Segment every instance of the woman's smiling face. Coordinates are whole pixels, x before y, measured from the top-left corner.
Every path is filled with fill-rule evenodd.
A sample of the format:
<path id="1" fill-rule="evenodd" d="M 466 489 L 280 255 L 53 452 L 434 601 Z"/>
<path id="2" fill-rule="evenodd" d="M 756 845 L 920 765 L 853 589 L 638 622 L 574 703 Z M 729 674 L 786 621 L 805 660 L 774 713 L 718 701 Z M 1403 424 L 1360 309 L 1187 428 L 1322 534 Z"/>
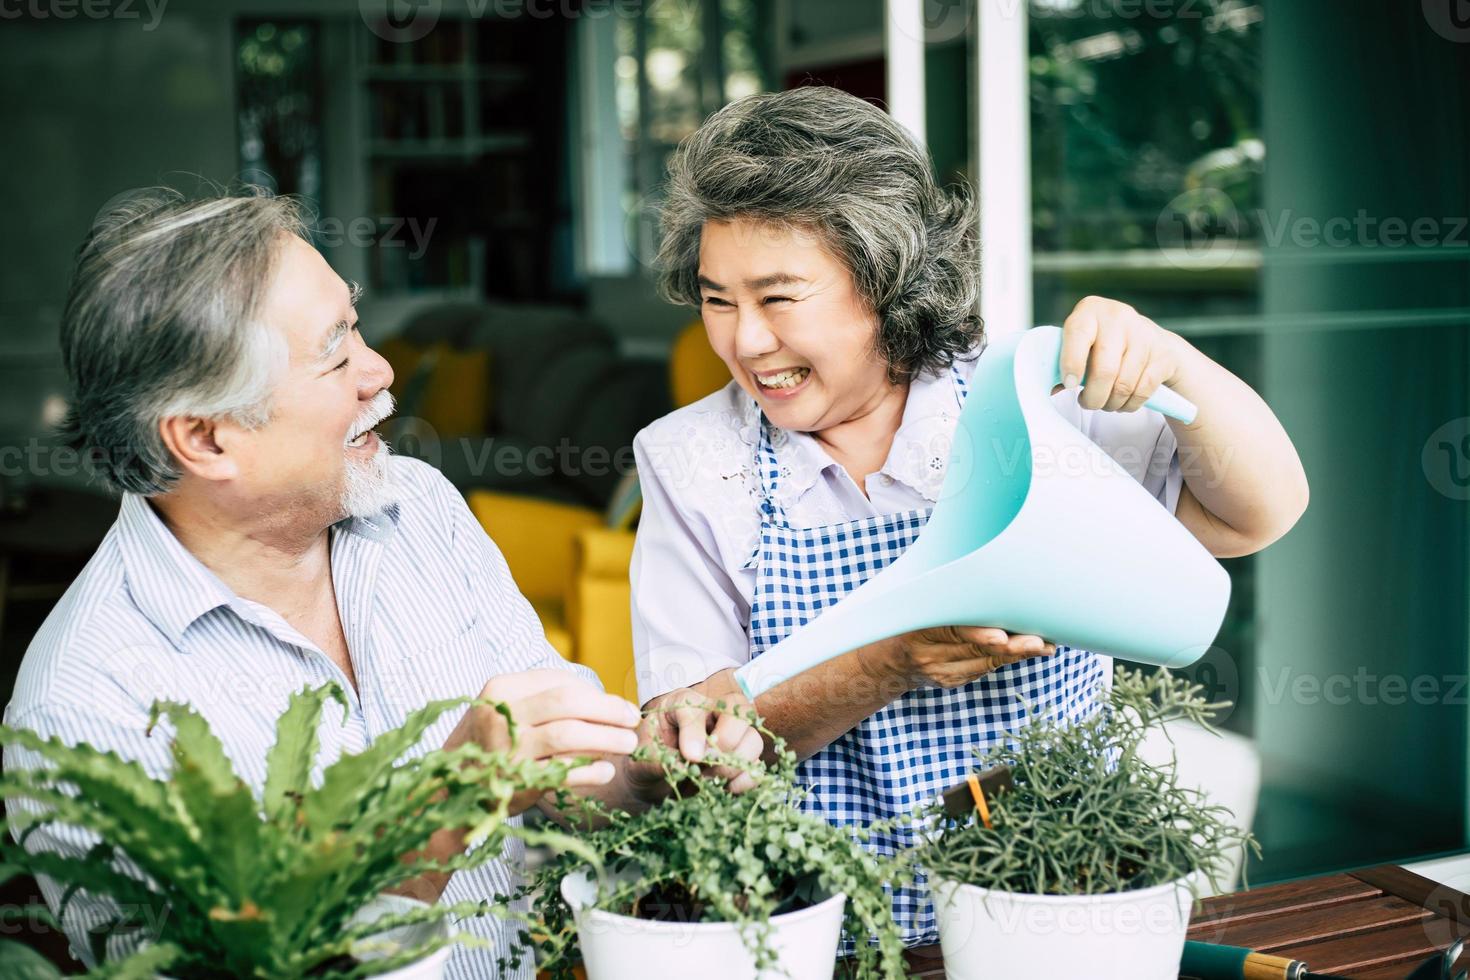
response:
<path id="1" fill-rule="evenodd" d="M 724 360 L 735 380 L 754 397 L 772 424 L 793 431 L 817 432 L 856 417 L 891 390 L 885 362 L 875 349 L 878 316 L 868 307 L 845 266 L 809 230 L 744 219 L 706 222 L 702 231 L 699 266 L 701 313 L 713 350 Z"/>

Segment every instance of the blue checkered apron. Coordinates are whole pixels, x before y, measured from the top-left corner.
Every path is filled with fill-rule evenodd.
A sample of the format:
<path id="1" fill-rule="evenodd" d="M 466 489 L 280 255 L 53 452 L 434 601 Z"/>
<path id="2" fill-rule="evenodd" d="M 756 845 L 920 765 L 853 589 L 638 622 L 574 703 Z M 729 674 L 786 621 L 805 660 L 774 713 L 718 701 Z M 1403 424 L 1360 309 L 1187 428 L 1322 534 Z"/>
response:
<path id="1" fill-rule="evenodd" d="M 960 781 L 974 768 L 974 751 L 993 745 L 1027 716 L 1026 704 L 1037 704 L 1071 722 L 1091 715 L 1110 675 L 1110 657 L 1060 646 L 1054 654 L 1009 664 L 956 689 L 926 688 L 910 692 L 878 711 L 800 765 L 799 777 L 810 789 L 802 808 L 838 825 L 884 820 L 910 812 Z M 757 456 L 763 491 L 761 541 L 750 561 L 757 572 L 750 616 L 749 647 L 752 658 L 758 656 L 887 566 L 918 537 L 931 511 L 924 509 L 813 528 L 792 528 L 775 497 L 781 473 L 763 414 Z M 937 942 L 935 915 L 921 874 L 916 887 L 899 888 L 893 895 L 893 912 L 908 945 Z M 883 856 L 915 842 L 911 830 L 875 835 L 866 845 Z M 957 372 L 952 372 L 957 401 L 963 402 L 967 386 Z"/>

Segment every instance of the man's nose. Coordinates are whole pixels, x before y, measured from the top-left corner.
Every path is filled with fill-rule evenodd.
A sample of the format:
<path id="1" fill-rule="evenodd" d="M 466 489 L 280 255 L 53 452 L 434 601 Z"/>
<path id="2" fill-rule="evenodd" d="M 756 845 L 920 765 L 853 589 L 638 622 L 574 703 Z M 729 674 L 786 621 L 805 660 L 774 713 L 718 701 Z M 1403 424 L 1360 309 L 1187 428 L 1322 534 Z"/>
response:
<path id="1" fill-rule="evenodd" d="M 359 390 L 368 398 L 375 396 L 378 392 L 391 386 L 395 377 L 391 366 L 388 361 L 371 348 L 364 344 L 363 360 L 365 365 L 358 378 Z"/>

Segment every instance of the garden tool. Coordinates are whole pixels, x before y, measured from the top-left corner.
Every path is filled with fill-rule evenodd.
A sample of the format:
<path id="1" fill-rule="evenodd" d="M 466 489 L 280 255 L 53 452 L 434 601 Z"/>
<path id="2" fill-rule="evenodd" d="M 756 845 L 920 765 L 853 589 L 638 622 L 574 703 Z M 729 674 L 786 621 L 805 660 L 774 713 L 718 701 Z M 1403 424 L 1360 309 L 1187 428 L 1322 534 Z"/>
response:
<path id="1" fill-rule="evenodd" d="M 994 341 L 979 360 L 958 422 L 940 495 L 921 535 L 896 560 L 842 600 L 734 673 L 743 691 L 753 699 L 778 684 L 847 651 L 912 630 L 951 625 L 984 625 L 1152 665 L 1175 668 L 1193 663 L 1210 647 L 1222 622 L 1231 589 L 1228 574 L 1191 533 L 1111 457 L 1059 414 L 1050 395 L 1060 380 L 1061 329 L 1040 327 Z M 1169 388 L 1160 388 L 1146 405 L 1187 424 L 1195 419 L 1196 407 Z"/>
<path id="2" fill-rule="evenodd" d="M 942 796 L 945 815 L 954 819 L 964 819 L 973 808 L 978 812 L 982 822 L 987 828 L 991 827 L 990 803 L 997 795 L 1014 787 L 1013 777 L 1009 766 L 1001 764 L 979 773 L 973 773 L 963 782 L 946 791 Z"/>
<path id="3" fill-rule="evenodd" d="M 1247 948 L 1193 941 L 1187 941 L 1181 959 L 1180 980 L 1352 980 L 1348 977 L 1311 971 L 1305 962 L 1258 952 Z M 1466 971 L 1451 975 L 1454 966 L 1464 950 L 1463 938 L 1444 950 L 1428 957 L 1405 976 L 1405 980 L 1466 980 Z"/>

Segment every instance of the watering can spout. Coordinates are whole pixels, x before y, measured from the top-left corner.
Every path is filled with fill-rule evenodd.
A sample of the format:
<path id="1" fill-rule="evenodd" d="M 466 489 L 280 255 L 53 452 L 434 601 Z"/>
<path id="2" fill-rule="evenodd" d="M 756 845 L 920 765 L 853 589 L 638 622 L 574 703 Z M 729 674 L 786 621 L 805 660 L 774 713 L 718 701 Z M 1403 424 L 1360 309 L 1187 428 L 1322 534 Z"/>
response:
<path id="1" fill-rule="evenodd" d="M 1057 412 L 1049 393 L 1060 381 L 1061 329 L 1041 327 L 995 341 L 979 360 L 959 422 L 941 494 L 921 535 L 898 559 L 844 599 L 735 672 L 737 682 L 752 699 L 784 681 L 841 654 L 912 630 L 949 625 L 981 625 L 1042 636 L 1056 643 L 1165 667 L 1186 667 L 1209 649 L 1222 622 L 1230 591 L 1229 576 L 1208 551 L 1124 469 Z M 1164 387 L 1146 404 L 1189 425 L 1195 418 L 1195 405 Z"/>

